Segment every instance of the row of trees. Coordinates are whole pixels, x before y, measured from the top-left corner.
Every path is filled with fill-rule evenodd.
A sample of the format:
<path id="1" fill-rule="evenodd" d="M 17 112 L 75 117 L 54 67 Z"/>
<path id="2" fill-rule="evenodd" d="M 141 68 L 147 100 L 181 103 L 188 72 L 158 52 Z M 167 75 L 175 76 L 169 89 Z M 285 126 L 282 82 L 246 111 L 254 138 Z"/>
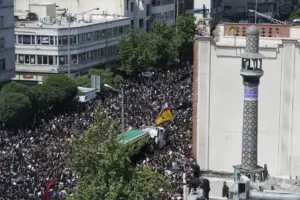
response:
<path id="1" fill-rule="evenodd" d="M 156 20 L 152 25 L 152 31 L 148 33 L 140 31 L 133 28 L 129 34 L 121 39 L 118 46 L 118 62 L 120 66 L 120 71 L 128 75 L 133 75 L 137 73 L 145 71 L 153 67 L 165 67 L 180 63 L 181 62 L 185 63 L 186 61 L 192 62 L 193 54 L 193 44 L 196 27 L 195 22 L 195 16 L 188 14 L 184 16 L 179 16 L 176 21 L 176 25 L 169 26 L 163 21 Z"/>
<path id="2" fill-rule="evenodd" d="M 26 125 L 30 120 L 31 122 L 33 116 L 39 113 L 47 113 L 51 110 L 52 111 L 59 111 L 64 109 L 68 107 L 73 102 L 74 98 L 77 94 L 77 87 L 74 81 L 68 77 L 64 75 L 53 75 L 48 77 L 42 85 L 30 86 L 24 85 L 14 82 L 12 82 L 3 86 L 0 92 L 0 122 L 8 128 L 16 128 L 20 126 Z"/>

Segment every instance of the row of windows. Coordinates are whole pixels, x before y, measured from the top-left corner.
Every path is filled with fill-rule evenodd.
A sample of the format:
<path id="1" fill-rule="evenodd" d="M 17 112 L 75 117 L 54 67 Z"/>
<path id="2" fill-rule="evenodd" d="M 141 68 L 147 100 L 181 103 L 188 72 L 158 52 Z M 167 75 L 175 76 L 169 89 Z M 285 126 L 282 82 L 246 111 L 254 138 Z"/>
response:
<path id="1" fill-rule="evenodd" d="M 15 56 L 15 60 L 16 64 L 24 64 L 51 65 L 64 65 L 68 64 L 68 56 L 66 55 L 61 56 L 45 55 L 32 55 L 16 54 Z M 71 64 L 80 64 L 91 61 L 99 59 L 106 56 L 112 56 L 117 55 L 117 45 L 113 45 L 115 46 L 110 46 L 95 50 L 78 54 L 72 54 L 71 57 Z"/>
<path id="2" fill-rule="evenodd" d="M 155 19 L 162 20 L 173 20 L 175 17 L 175 13 L 174 11 L 170 11 L 168 12 L 156 14 L 152 14 L 152 19 L 155 20 Z"/>
<path id="3" fill-rule="evenodd" d="M 75 45 L 92 42 L 106 39 L 107 38 L 121 36 L 128 33 L 131 26 L 127 25 L 125 26 L 117 27 L 93 32 L 85 33 L 86 34 L 72 35 L 70 37 L 70 45 Z M 16 44 L 38 45 L 52 45 L 57 46 L 68 45 L 68 36 L 50 36 L 30 35 L 16 35 Z"/>
<path id="4" fill-rule="evenodd" d="M 152 0 L 152 6 L 159 6 L 171 4 L 174 4 L 174 0 Z"/>
<path id="5" fill-rule="evenodd" d="M 0 59 L 0 72 L 5 70 L 6 69 L 5 60 L 6 59 Z"/>

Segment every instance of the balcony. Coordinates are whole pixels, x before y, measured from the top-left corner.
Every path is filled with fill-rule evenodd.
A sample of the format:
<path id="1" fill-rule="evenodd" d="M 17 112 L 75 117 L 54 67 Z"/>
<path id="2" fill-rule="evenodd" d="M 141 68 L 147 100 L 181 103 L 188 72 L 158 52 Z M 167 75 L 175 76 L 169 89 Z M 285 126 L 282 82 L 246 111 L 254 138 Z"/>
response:
<path id="1" fill-rule="evenodd" d="M 279 38 L 290 38 L 290 26 L 288 25 L 267 24 L 225 24 L 224 27 L 224 36 L 245 36 L 246 30 L 249 26 L 253 25 L 257 26 L 260 30 L 260 37 L 265 37 L 274 38 L 272 37 Z"/>

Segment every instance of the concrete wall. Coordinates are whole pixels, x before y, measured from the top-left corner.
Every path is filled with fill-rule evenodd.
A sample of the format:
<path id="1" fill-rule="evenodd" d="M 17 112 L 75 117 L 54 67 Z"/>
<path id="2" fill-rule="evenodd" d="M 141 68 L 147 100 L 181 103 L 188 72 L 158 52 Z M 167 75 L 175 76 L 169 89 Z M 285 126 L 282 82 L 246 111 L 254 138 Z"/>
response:
<path id="1" fill-rule="evenodd" d="M 194 114 L 193 118 L 194 125 L 193 134 L 194 149 L 198 162 L 202 169 L 218 171 L 233 172 L 232 165 L 241 163 L 241 152 L 243 109 L 243 89 L 242 78 L 240 75 L 241 64 L 240 53 L 243 52 L 245 44 L 245 37 L 237 37 L 223 36 L 221 30 L 221 34 L 214 39 L 207 37 L 198 37 L 195 42 L 195 46 L 197 54 L 195 60 L 194 91 Z M 295 66 L 300 66 L 300 49 L 296 38 L 283 39 L 277 38 L 261 38 L 260 43 L 260 53 L 266 56 L 263 62 L 263 67 L 265 74 L 261 79 L 259 90 L 258 141 L 258 161 L 259 165 L 267 164 L 271 175 L 290 175 L 295 176 L 300 174 L 300 125 L 296 122 L 300 114 L 300 70 Z"/>
<path id="2" fill-rule="evenodd" d="M 4 17 L 3 27 L 0 27 L 0 38 L 4 38 L 4 48 L 0 48 L 0 59 L 5 59 L 5 68 L 7 68 L 3 71 L 0 71 L 0 82 L 9 80 L 10 78 L 14 77 L 15 71 L 15 66 L 14 62 L 15 58 L 14 53 L 15 55 L 14 42 L 14 24 L 13 9 L 13 5 L 12 1 L 7 0 L 3 0 L 2 5 L 0 5 L 0 16 Z"/>

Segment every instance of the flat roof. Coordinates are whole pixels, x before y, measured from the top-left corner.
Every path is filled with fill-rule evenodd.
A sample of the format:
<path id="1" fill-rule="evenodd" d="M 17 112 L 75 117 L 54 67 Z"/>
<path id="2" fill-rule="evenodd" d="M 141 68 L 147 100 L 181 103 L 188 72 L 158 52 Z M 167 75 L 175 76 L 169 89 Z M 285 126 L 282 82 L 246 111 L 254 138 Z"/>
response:
<path id="1" fill-rule="evenodd" d="M 78 91 L 79 90 L 84 93 L 86 93 L 96 90 L 95 88 L 90 88 L 82 87 L 78 87 Z"/>
<path id="2" fill-rule="evenodd" d="M 55 4 L 56 6 L 56 3 L 44 2 L 40 2 L 42 3 L 37 3 L 29 4 L 29 6 L 40 6 L 51 5 Z"/>
<path id="3" fill-rule="evenodd" d="M 90 15 L 91 21 L 91 22 L 78 21 L 78 16 L 77 18 L 77 22 L 76 20 L 70 23 L 70 27 L 73 28 L 85 27 L 110 22 L 115 22 L 123 20 L 128 20 L 128 22 L 130 18 L 128 17 L 113 15 L 93 14 Z M 17 21 L 16 23 L 15 21 L 16 28 L 40 28 L 39 25 L 40 22 L 38 21 Z M 42 26 L 41 28 L 57 29 L 62 28 L 68 28 L 68 23 L 65 17 L 61 19 L 61 24 L 59 25 L 56 23 L 58 19 L 60 19 L 61 18 L 56 18 L 56 22 L 55 21 L 52 25 L 50 24 L 42 24 Z M 84 18 L 84 16 L 81 17 Z"/>

